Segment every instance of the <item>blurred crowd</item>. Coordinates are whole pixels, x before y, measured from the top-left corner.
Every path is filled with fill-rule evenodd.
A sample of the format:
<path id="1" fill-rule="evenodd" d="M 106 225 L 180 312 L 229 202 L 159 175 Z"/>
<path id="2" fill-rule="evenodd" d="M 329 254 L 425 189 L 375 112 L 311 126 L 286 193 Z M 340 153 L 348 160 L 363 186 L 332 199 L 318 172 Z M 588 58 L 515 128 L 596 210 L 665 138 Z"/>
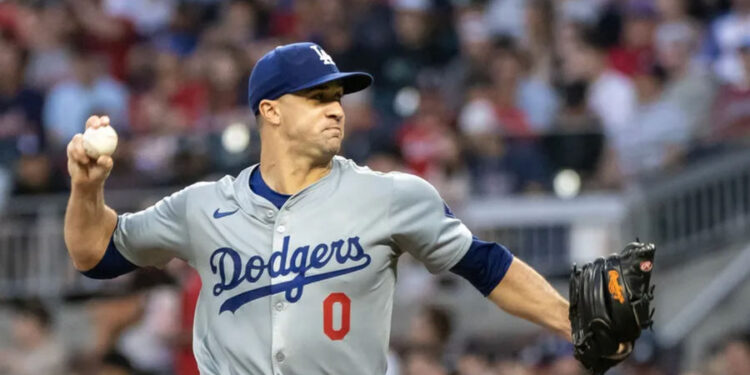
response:
<path id="1" fill-rule="evenodd" d="M 110 185 L 115 188 L 174 186 L 237 171 L 258 160 L 258 138 L 253 118 L 247 111 L 247 79 L 256 60 L 276 45 L 308 39 L 320 43 L 343 70 L 365 70 L 376 77 L 373 89 L 344 98 L 348 130 L 341 154 L 377 169 L 410 171 L 429 179 L 455 205 L 470 196 L 550 192 L 561 169 L 574 171 L 583 190 L 619 189 L 643 176 L 677 169 L 689 162 L 742 141 L 750 123 L 750 0 L 75 0 L 0 0 L 0 188 L 10 194 L 31 194 L 66 190 L 65 146 L 90 114 L 108 114 L 121 137 Z"/>
<path id="2" fill-rule="evenodd" d="M 319 42 L 342 70 L 364 70 L 376 76 L 373 88 L 343 98 L 347 119 L 342 154 L 377 170 L 401 170 L 416 173 L 435 185 L 449 204 L 458 205 L 470 196 L 547 193 L 561 171 L 574 171 L 584 191 L 621 189 L 643 177 L 670 173 L 701 157 L 743 145 L 750 136 L 750 0 L 25 0 L 0 0 L 0 204 L 11 195 L 63 192 L 68 188 L 65 147 L 91 114 L 108 114 L 121 138 L 108 188 L 177 186 L 238 171 L 259 159 L 259 140 L 253 117 L 247 107 L 247 80 L 255 62 L 276 45 L 305 40 Z M 191 351 L 192 316 L 201 280 L 187 267 L 178 264 L 165 273 L 137 274 L 124 294 L 82 301 L 87 321 L 87 345 L 73 345 L 58 336 L 49 306 L 34 301 L 19 303 L 13 321 L 13 347 L 0 350 L 0 374 L 197 375 Z M 389 375 L 582 375 L 568 345 L 550 336 L 499 338 L 455 338 L 451 311 L 428 305 L 412 320 L 410 331 L 394 340 Z M 642 340 L 631 359 L 612 374 L 750 375 L 750 334 L 739 334 L 716 343 L 700 369 L 680 369 L 653 339 Z"/>
<path id="3" fill-rule="evenodd" d="M 13 305 L 8 346 L 0 346 L 0 375 L 199 375 L 191 350 L 193 314 L 201 284 L 197 273 L 184 262 L 172 261 L 165 270 L 143 269 L 116 280 L 118 284 L 105 296 L 78 296 L 66 303 L 76 307 L 67 315 L 75 315 L 79 322 L 62 316 L 56 306 L 36 300 L 19 301 Z M 524 335 L 490 335 L 479 333 L 470 337 L 456 329 L 460 323 L 448 307 L 428 303 L 410 316 L 406 330 L 392 334 L 387 375 L 586 375 L 572 354 L 572 345 L 560 338 L 541 332 Z M 707 351 L 691 362 L 699 364 L 691 369 L 681 368 L 685 355 L 682 347 L 665 348 L 649 330 L 644 332 L 627 360 L 607 373 L 611 375 L 746 375 L 750 373 L 750 326 L 714 340 Z"/>

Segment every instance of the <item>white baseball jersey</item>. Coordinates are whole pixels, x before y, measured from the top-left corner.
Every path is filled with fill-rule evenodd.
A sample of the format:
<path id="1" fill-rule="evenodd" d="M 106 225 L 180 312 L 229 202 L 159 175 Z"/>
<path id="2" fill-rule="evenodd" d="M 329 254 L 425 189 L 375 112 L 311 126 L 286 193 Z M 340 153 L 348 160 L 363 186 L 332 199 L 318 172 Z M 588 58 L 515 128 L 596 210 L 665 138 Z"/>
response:
<path id="1" fill-rule="evenodd" d="M 397 261 L 401 253 L 408 252 L 434 273 L 450 269 L 465 255 L 472 241 L 472 234 L 459 220 L 445 213 L 444 204 L 437 191 L 421 178 L 407 174 L 373 172 L 341 157 L 334 157 L 331 173 L 289 198 L 280 209 L 251 190 L 249 180 L 254 166 L 247 168 L 235 178 L 228 176 L 216 182 L 196 183 L 164 199 L 142 212 L 120 215 L 113 242 L 125 258 L 138 266 L 163 265 L 173 257 L 183 258 L 199 271 L 203 284 L 198 302 L 194 326 L 194 352 L 202 375 L 251 374 L 298 375 L 325 374 L 385 374 Z"/>

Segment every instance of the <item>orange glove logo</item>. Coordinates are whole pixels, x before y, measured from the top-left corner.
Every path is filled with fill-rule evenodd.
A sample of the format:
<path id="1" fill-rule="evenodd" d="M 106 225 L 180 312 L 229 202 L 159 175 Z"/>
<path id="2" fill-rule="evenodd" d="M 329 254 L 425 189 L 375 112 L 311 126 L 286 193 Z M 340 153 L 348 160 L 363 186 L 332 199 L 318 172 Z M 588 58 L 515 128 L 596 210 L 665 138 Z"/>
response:
<path id="1" fill-rule="evenodd" d="M 624 299 L 623 288 L 618 281 L 619 277 L 619 273 L 613 269 L 608 272 L 609 276 L 609 281 L 608 288 L 610 293 L 614 299 L 618 301 L 622 304 L 624 303 Z"/>

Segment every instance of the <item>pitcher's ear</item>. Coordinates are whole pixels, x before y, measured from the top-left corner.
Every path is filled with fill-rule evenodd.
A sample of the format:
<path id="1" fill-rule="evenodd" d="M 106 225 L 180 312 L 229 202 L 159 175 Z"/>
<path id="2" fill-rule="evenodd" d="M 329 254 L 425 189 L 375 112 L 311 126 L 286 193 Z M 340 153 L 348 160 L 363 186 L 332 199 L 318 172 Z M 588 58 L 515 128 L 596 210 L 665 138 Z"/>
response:
<path id="1" fill-rule="evenodd" d="M 259 116 L 263 121 L 263 125 L 276 125 L 280 124 L 281 115 L 279 109 L 279 105 L 278 101 L 274 100 L 267 99 L 263 99 L 259 104 Z"/>

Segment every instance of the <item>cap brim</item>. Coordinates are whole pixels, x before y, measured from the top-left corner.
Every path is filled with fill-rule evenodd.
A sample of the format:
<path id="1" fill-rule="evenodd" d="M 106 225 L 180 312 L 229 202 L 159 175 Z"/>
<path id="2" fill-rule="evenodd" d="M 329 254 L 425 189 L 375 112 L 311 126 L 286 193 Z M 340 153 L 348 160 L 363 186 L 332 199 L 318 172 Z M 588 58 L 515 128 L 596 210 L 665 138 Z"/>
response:
<path id="1" fill-rule="evenodd" d="M 370 86 L 373 82 L 373 78 L 370 74 L 362 72 L 338 72 L 325 75 L 303 85 L 290 90 L 292 93 L 308 89 L 331 82 L 338 81 L 342 83 L 344 94 L 348 94 L 363 90 Z"/>

